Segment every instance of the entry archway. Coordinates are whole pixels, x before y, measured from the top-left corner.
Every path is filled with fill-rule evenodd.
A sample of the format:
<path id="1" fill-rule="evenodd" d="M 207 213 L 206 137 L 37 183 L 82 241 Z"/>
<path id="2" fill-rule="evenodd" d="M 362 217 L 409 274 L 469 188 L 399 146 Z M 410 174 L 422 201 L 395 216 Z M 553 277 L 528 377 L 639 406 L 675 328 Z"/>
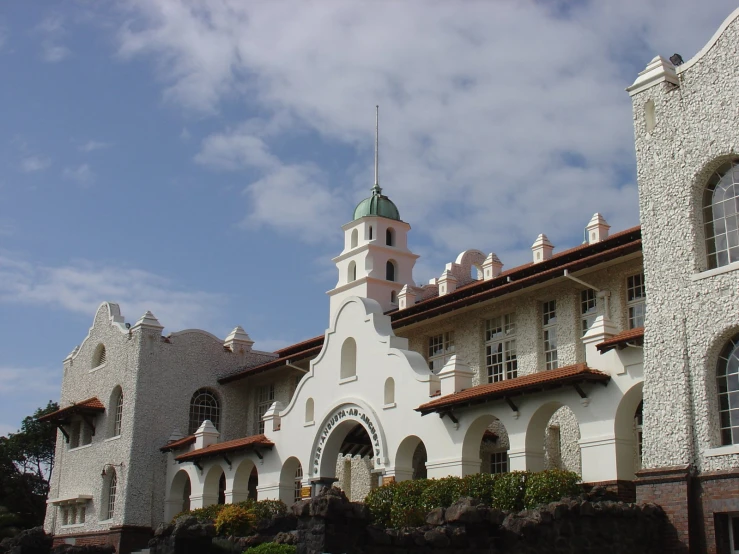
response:
<path id="1" fill-rule="evenodd" d="M 254 463 L 250 458 L 245 458 L 240 462 L 235 471 L 231 490 L 226 493 L 228 503 L 237 503 L 251 498 L 256 499 L 255 486 L 251 486 L 252 476 L 257 471 Z"/>
<path id="2" fill-rule="evenodd" d="M 485 414 L 480 416 L 469 426 L 464 438 L 462 451 L 464 460 L 478 463 L 478 472 L 488 472 L 503 473 L 509 470 L 508 456 L 509 444 L 508 433 L 503 423 L 494 414 Z"/>
<path id="3" fill-rule="evenodd" d="M 165 502 L 165 521 L 170 521 L 178 513 L 190 510 L 191 482 L 190 477 L 186 470 L 183 469 L 177 472 L 170 485 L 167 498 Z"/>
<path id="4" fill-rule="evenodd" d="M 418 436 L 412 435 L 403 439 L 398 447 L 394 461 L 395 465 L 395 480 L 399 482 L 412 479 L 417 479 L 426 478 L 427 474 L 426 470 L 427 454 L 425 444 Z"/>
<path id="5" fill-rule="evenodd" d="M 290 457 L 285 462 L 282 467 L 280 475 L 280 500 L 289 506 L 299 499 L 300 486 L 300 479 L 303 473 L 302 466 L 299 459 L 295 457 Z"/>
<path id="6" fill-rule="evenodd" d="M 535 412 L 529 421 L 526 432 L 525 442 L 526 448 L 526 469 L 530 471 L 540 471 L 550 468 L 565 469 L 581 474 L 581 455 L 578 441 L 580 437 L 579 423 L 573 411 L 565 405 L 555 400 L 541 405 Z M 562 433 L 563 427 L 567 431 Z"/>
<path id="7" fill-rule="evenodd" d="M 223 469 L 219 464 L 215 464 L 208 469 L 203 485 L 202 502 L 202 507 L 204 507 L 219 503 L 219 499 L 225 478 L 225 473 Z M 225 503 L 225 493 L 223 499 Z"/>
<path id="8" fill-rule="evenodd" d="M 614 431 L 616 454 L 616 467 L 618 479 L 634 480 L 636 471 L 640 465 L 641 458 L 639 449 L 640 441 L 637 433 L 641 433 L 641 429 L 636 428 L 636 420 L 643 397 L 643 382 L 639 382 L 629 389 L 622 398 L 617 408 L 614 423 Z"/>

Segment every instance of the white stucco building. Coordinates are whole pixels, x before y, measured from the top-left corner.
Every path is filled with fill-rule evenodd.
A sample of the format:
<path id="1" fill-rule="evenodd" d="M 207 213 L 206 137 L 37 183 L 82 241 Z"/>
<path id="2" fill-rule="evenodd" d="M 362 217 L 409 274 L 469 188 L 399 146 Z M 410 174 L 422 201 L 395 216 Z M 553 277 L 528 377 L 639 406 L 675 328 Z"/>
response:
<path id="1" fill-rule="evenodd" d="M 680 66 L 657 56 L 628 90 L 633 100 L 642 226 L 613 233 L 602 214 L 582 214 L 587 241 L 558 252 L 540 229 L 532 237 L 531 263 L 508 269 L 494 252 L 464 251 L 424 287 L 414 284 L 411 228 L 375 180 L 370 197 L 358 204 L 351 221 L 342 227 L 345 249 L 336 257 L 337 285 L 329 292 L 330 316 L 325 334 L 274 352 L 260 352 L 240 326 L 223 340 L 196 329 L 161 336 L 162 326 L 150 312 L 129 326 L 113 303 L 101 304 L 87 338 L 66 358 L 60 411 L 45 418 L 60 427 L 45 528 L 63 542 L 112 542 L 124 554 L 145 543 L 152 528 L 184 509 L 254 497 L 280 499 L 289 504 L 326 486 L 341 486 L 352 499 L 362 499 L 372 487 L 393 480 L 556 467 L 576 471 L 585 483 L 606 485 L 625 499 L 663 500 L 674 529 L 665 551 L 729 551 L 737 499 L 739 452 L 739 326 L 737 298 L 739 259 L 739 142 L 736 138 L 739 65 L 739 14 L 737 10 L 697 56 Z"/>

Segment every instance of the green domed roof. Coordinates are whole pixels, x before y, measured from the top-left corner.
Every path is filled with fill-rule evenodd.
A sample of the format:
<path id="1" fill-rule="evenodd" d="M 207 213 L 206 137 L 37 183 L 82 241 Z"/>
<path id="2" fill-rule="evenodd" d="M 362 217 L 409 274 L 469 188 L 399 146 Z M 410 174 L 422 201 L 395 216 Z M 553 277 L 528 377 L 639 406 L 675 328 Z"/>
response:
<path id="1" fill-rule="evenodd" d="M 400 221 L 399 211 L 394 203 L 386 196 L 382 195 L 382 189 L 376 184 L 372 189 L 372 196 L 361 201 L 355 209 L 353 219 L 356 220 L 366 216 L 379 216 Z"/>

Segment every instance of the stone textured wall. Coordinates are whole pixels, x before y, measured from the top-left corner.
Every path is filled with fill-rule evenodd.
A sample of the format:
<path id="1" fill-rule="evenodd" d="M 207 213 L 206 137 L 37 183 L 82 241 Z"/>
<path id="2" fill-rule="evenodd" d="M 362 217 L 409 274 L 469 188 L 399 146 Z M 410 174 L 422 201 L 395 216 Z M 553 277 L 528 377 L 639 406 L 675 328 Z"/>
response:
<path id="1" fill-rule="evenodd" d="M 701 472 L 738 466 L 739 454 L 706 457 L 706 451 L 720 445 L 715 378 L 717 355 L 725 341 L 738 331 L 739 291 L 736 271 L 691 280 L 707 268 L 702 215 L 702 194 L 709 175 L 726 159 L 738 153 L 735 107 L 739 101 L 739 21 L 734 20 L 711 48 L 694 63 L 688 62 L 680 68 L 679 85 L 660 83 L 633 96 L 633 111 L 648 304 L 645 338 L 644 466 L 650 468 L 695 463 Z M 649 133 L 646 128 L 645 107 L 650 99 L 655 105 L 656 127 Z"/>
<path id="2" fill-rule="evenodd" d="M 152 527 L 159 523 L 164 515 L 166 456 L 159 451 L 175 429 L 186 435 L 188 428 L 190 398 L 198 388 L 209 387 L 215 392 L 221 403 L 221 441 L 247 435 L 248 396 L 244 395 L 245 386 L 219 387 L 217 378 L 241 366 L 269 359 L 272 355 L 256 352 L 234 353 L 224 348 L 222 340 L 202 331 L 188 331 L 174 334 L 165 339 L 158 330 L 143 328 L 126 330 L 116 305 L 104 303 L 96 313 L 90 333 L 75 352 L 65 360 L 60 403 L 62 407 L 96 396 L 106 405 L 106 412 L 94 418 L 96 429 L 91 445 L 71 449 L 58 432 L 49 499 L 54 499 L 89 493 L 93 498 L 86 506 L 86 515 L 84 524 L 62 527 L 58 509 L 49 504 L 45 524 L 46 530 L 61 535 L 96 532 L 120 525 Z M 106 510 L 103 501 L 111 467 L 116 469 L 118 484 L 114 518 L 103 520 Z M 112 393 L 120 385 L 124 398 L 121 435 L 112 438 L 114 411 L 111 407 Z M 105 344 L 107 363 L 95 368 L 91 367 L 98 344 Z M 105 479 L 100 476 L 104 465 L 108 474 Z"/>
<path id="3" fill-rule="evenodd" d="M 377 483 L 377 477 L 371 473 L 373 466 L 371 457 L 352 456 L 348 455 L 344 456 L 338 455 L 336 466 L 336 475 L 337 481 L 333 486 L 342 489 L 348 497 L 350 501 L 357 502 L 362 502 Z"/>

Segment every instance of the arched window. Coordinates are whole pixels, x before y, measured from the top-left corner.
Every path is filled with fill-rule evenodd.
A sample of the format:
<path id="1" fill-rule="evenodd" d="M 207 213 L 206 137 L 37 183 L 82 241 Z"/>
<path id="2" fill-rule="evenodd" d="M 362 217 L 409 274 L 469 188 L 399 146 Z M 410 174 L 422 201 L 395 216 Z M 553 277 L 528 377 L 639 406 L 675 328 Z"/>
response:
<path id="1" fill-rule="evenodd" d="M 389 260 L 386 264 L 386 280 L 395 282 L 396 278 L 396 270 L 395 261 Z"/>
<path id="2" fill-rule="evenodd" d="M 356 263 L 353 261 L 351 261 L 348 267 L 347 282 L 352 282 L 356 280 L 356 273 L 357 275 L 356 267 Z"/>
<path id="3" fill-rule="evenodd" d="M 103 519 L 109 520 L 113 518 L 115 514 L 115 507 L 117 492 L 117 474 L 114 468 L 109 468 L 109 476 L 108 480 L 105 500 L 103 503 Z"/>
<path id="4" fill-rule="evenodd" d="M 395 246 L 395 236 L 394 231 L 391 227 L 386 230 L 386 245 L 393 246 Z"/>
<path id="5" fill-rule="evenodd" d="M 340 378 L 342 379 L 352 377 L 356 375 L 357 348 L 355 340 L 352 338 L 347 338 L 342 345 L 341 354 L 341 359 Z"/>
<path id="6" fill-rule="evenodd" d="M 113 437 L 121 435 L 122 424 L 123 404 L 123 395 L 121 387 L 117 386 L 114 390 L 111 396 L 111 400 L 109 406 L 113 419 L 110 429 L 110 436 Z"/>
<path id="7" fill-rule="evenodd" d="M 358 245 L 358 230 L 354 229 L 351 234 L 350 247 L 355 249 Z"/>
<path id="8" fill-rule="evenodd" d="M 95 368 L 102 365 L 106 363 L 107 358 L 105 345 L 99 344 L 96 348 L 93 357 L 92 366 L 90 367 Z"/>
<path id="9" fill-rule="evenodd" d="M 370 226 L 368 228 L 368 240 L 373 240 L 373 228 L 374 227 Z"/>
<path id="10" fill-rule="evenodd" d="M 703 213 L 708 267 L 711 269 L 727 265 L 732 262 L 739 261 L 739 165 L 737 160 L 732 160 L 719 167 L 710 178 L 704 191 L 703 204 Z"/>
<path id="11" fill-rule="evenodd" d="M 739 444 L 739 393 L 739 356 L 739 335 L 735 335 L 725 346 L 720 354 L 717 366 L 717 384 L 721 439 L 722 445 Z"/>
<path id="12" fill-rule="evenodd" d="M 200 426 L 205 420 L 209 420 L 220 431 L 220 409 L 218 400 L 214 394 L 208 389 L 202 388 L 195 392 L 190 402 L 189 434 L 194 434 Z"/>
<path id="13" fill-rule="evenodd" d="M 391 376 L 385 381 L 384 390 L 384 403 L 386 406 L 395 403 L 395 385 L 394 380 Z"/>
<path id="14" fill-rule="evenodd" d="M 390 302 L 394 304 L 397 303 L 397 292 L 393 290 L 392 292 L 391 290 L 390 301 Z"/>
<path id="15" fill-rule="evenodd" d="M 308 398 L 306 402 L 305 409 L 305 422 L 308 423 L 314 421 L 314 401 L 312 398 Z"/>

